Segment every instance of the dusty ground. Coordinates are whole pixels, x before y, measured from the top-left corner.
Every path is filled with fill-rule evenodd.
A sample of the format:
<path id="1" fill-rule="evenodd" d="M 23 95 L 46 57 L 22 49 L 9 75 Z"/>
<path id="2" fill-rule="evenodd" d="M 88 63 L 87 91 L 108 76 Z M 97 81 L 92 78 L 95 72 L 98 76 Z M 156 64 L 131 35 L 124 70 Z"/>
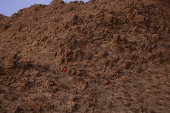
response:
<path id="1" fill-rule="evenodd" d="M 166 0 L 100 0 L 102 1 L 92 0 L 86 3 L 80 2 L 75 2 L 65 3 L 59 0 L 55 0 L 49 5 L 40 5 L 36 4 L 28 8 L 22 9 L 16 13 L 9 17 L 0 14 L 0 113 L 25 113 L 30 112 L 39 113 L 73 113 L 138 113 L 170 113 L 170 17 L 170 3 Z"/>

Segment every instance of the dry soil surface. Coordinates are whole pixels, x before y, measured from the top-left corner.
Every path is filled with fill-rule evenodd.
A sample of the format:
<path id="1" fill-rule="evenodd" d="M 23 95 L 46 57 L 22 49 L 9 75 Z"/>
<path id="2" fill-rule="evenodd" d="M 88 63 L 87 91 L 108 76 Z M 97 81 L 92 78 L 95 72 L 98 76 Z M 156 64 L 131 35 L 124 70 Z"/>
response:
<path id="1" fill-rule="evenodd" d="M 28 8 L 21 9 L 16 13 L 9 17 L 0 14 L 0 113 L 7 113 L 73 113 L 71 112 L 80 113 L 170 113 L 170 4 L 168 0 L 92 0 L 86 3 L 82 2 L 76 2 L 65 3 L 60 0 L 53 0 L 50 5 L 43 5 L 35 4 Z"/>

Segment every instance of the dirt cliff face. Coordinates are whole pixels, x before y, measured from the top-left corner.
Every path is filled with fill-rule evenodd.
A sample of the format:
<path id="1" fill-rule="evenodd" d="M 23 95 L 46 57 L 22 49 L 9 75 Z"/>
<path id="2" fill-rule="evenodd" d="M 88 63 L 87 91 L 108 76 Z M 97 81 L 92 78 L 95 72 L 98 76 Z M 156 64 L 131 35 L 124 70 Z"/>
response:
<path id="1" fill-rule="evenodd" d="M 88 112 L 93 113 L 116 113 L 120 112 L 125 113 L 168 113 L 170 110 L 170 18 L 169 1 L 153 0 L 92 0 L 86 3 L 82 2 L 71 2 L 67 4 L 60 0 L 53 0 L 50 5 L 41 5 L 35 4 L 28 8 L 22 9 L 15 13 L 11 17 L 6 17 L 0 14 L 0 112 L 4 113 L 11 112 L 15 113 L 22 112 L 51 112 L 66 113 L 71 112 L 84 113 Z"/>

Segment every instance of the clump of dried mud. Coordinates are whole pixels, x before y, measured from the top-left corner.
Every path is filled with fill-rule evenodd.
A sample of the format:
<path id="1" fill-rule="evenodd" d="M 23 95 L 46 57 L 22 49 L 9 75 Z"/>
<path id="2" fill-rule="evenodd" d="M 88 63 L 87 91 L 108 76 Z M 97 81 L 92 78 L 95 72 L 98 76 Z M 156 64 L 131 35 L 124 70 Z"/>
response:
<path id="1" fill-rule="evenodd" d="M 15 13 L 11 17 L 6 17 L 0 14 L 0 112 L 3 113 L 11 112 L 15 113 L 22 112 L 24 113 L 29 112 L 56 112 L 60 113 L 77 112 L 81 113 L 85 112 L 96 113 L 116 113 L 120 112 L 127 113 L 137 113 L 141 112 L 146 113 L 168 113 L 170 110 L 170 18 L 169 1 L 153 0 L 92 0 L 86 3 L 80 2 L 71 2 L 67 4 L 60 0 L 53 0 L 50 5 L 40 5 L 36 4 L 28 8 L 22 9 Z"/>

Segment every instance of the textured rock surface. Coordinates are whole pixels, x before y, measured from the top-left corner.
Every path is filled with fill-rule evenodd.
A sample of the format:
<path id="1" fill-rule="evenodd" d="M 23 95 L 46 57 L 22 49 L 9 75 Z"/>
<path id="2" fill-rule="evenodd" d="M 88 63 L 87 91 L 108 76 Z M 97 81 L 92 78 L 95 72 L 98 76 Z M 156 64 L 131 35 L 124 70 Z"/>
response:
<path id="1" fill-rule="evenodd" d="M 16 13 L 9 17 L 0 15 L 0 112 L 4 113 L 9 112 L 55 112 L 64 113 L 73 112 L 82 113 L 80 112 L 105 113 L 109 112 L 118 113 L 120 112 L 125 113 L 137 112 L 152 113 L 168 113 L 170 110 L 170 24 L 170 4 L 168 0 L 99 0 L 92 0 L 86 3 L 74 1 L 75 2 L 65 3 L 61 0 L 53 0 L 50 5 L 43 5 L 35 4 L 28 8 L 21 9 Z"/>

